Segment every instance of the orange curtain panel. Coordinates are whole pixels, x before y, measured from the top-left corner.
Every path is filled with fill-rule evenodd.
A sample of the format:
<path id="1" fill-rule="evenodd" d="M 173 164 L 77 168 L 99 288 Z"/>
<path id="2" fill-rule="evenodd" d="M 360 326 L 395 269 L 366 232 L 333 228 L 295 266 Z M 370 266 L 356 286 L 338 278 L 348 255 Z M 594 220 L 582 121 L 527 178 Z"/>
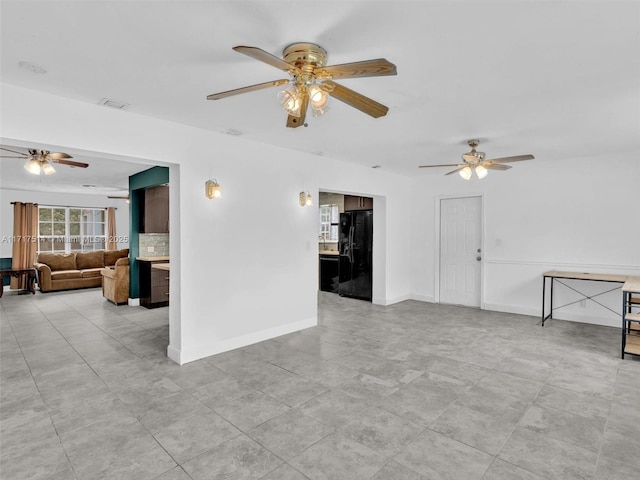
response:
<path id="1" fill-rule="evenodd" d="M 38 211 L 37 204 L 30 203 L 14 202 L 14 220 L 13 233 L 12 256 L 12 268 L 19 269 L 33 268 L 37 249 L 38 221 Z M 18 278 L 11 278 L 10 289 L 26 289 L 26 277 L 22 276 Z"/>

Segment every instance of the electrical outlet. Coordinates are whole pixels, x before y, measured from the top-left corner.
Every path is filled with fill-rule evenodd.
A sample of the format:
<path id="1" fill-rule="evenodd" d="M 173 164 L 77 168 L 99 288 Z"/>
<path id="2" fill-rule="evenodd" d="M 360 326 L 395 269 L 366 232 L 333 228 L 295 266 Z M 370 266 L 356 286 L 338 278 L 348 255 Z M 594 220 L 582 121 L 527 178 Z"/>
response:
<path id="1" fill-rule="evenodd" d="M 154 250 L 154 246 L 147 246 L 147 252 L 149 253 L 153 253 L 155 249 Z"/>

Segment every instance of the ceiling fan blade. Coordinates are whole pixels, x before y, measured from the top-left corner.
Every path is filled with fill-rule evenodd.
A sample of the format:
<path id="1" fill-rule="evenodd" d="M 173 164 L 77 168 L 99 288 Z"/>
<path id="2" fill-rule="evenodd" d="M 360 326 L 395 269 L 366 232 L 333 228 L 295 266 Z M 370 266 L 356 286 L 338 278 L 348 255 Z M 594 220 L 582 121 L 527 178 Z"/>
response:
<path id="1" fill-rule="evenodd" d="M 232 50 L 242 53 L 262 62 L 270 65 L 282 70 L 297 75 L 302 71 L 297 67 L 257 47 L 243 46 L 235 46 Z"/>
<path id="2" fill-rule="evenodd" d="M 24 159 L 22 160 L 30 158 L 27 156 L 8 156 L 0 155 L 0 158 L 7 158 L 22 159 Z"/>
<path id="3" fill-rule="evenodd" d="M 45 158 L 53 161 L 63 159 L 73 158 L 73 157 L 65 153 L 61 152 L 58 152 L 54 153 L 49 153 L 45 154 Z"/>
<path id="4" fill-rule="evenodd" d="M 490 161 L 494 163 L 503 163 L 519 161 L 530 160 L 536 158 L 532 155 L 529 154 L 525 155 L 521 155 L 515 156 L 505 157 L 494 159 L 487 159 L 487 161 Z"/>
<path id="5" fill-rule="evenodd" d="M 63 159 L 59 159 L 51 158 L 49 160 L 54 163 L 65 165 L 82 168 L 87 168 L 89 165 L 86 163 L 77 162 Z"/>
<path id="6" fill-rule="evenodd" d="M 494 170 L 502 170 L 502 171 L 510 169 L 512 167 L 508 165 L 498 164 L 494 164 L 490 162 L 488 163 L 482 163 L 481 165 L 487 169 Z"/>
<path id="7" fill-rule="evenodd" d="M 286 126 L 292 128 L 296 128 L 301 126 L 305 124 L 306 113 L 308 108 L 309 98 L 308 90 L 305 89 L 301 97 L 300 116 L 298 117 L 291 115 L 288 116 Z"/>
<path id="8" fill-rule="evenodd" d="M 467 167 L 467 165 L 459 165 L 458 168 L 452 171 L 446 173 L 445 176 L 448 175 L 450 175 L 458 172 Z"/>
<path id="9" fill-rule="evenodd" d="M 7 148 L 1 147 L 0 146 L 0 150 L 3 150 L 20 155 L 22 156 L 20 157 L 5 157 L 8 158 L 29 158 L 29 155 L 22 152 L 15 151 Z"/>
<path id="10" fill-rule="evenodd" d="M 387 59 L 377 59 L 329 66 L 320 68 L 315 71 L 316 76 L 320 78 L 330 78 L 337 79 L 378 76 L 397 75 L 396 65 L 386 60 Z"/>
<path id="11" fill-rule="evenodd" d="M 459 166 L 459 164 L 441 164 L 439 165 L 423 165 L 418 167 L 418 168 L 422 168 L 439 167 L 446 167 Z"/>
<path id="12" fill-rule="evenodd" d="M 333 97 L 369 115 L 375 118 L 378 118 L 386 115 L 389 108 L 373 100 L 350 89 L 336 83 L 331 80 L 326 80 L 320 83 L 320 88 Z"/>
<path id="13" fill-rule="evenodd" d="M 231 90 L 208 95 L 207 98 L 209 100 L 216 100 L 240 94 L 259 90 L 267 88 L 281 86 L 289 83 L 289 79 L 282 79 L 249 86 Z"/>

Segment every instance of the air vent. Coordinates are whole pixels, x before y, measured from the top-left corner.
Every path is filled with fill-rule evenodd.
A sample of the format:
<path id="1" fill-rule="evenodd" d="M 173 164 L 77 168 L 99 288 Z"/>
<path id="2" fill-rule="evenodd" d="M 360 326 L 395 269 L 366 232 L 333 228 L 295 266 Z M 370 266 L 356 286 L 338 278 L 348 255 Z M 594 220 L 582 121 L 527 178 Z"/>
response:
<path id="1" fill-rule="evenodd" d="M 103 98 L 97 103 L 100 105 L 122 110 L 126 110 L 130 105 L 130 104 L 125 103 L 112 99 L 107 98 Z"/>

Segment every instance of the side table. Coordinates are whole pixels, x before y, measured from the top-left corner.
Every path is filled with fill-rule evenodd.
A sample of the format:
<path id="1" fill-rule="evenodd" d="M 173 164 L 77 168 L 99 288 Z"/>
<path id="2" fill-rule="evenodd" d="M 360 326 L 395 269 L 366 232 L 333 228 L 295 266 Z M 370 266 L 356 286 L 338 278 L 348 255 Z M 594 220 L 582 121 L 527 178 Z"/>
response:
<path id="1" fill-rule="evenodd" d="M 35 269 L 31 268 L 27 268 L 25 269 L 4 269 L 0 270 L 0 286 L 2 286 L 0 289 L 0 297 L 2 297 L 3 292 L 3 280 L 5 276 L 17 278 L 26 275 L 27 282 L 26 290 L 19 292 L 22 293 L 29 293 L 35 294 L 35 282 L 36 278 Z"/>

